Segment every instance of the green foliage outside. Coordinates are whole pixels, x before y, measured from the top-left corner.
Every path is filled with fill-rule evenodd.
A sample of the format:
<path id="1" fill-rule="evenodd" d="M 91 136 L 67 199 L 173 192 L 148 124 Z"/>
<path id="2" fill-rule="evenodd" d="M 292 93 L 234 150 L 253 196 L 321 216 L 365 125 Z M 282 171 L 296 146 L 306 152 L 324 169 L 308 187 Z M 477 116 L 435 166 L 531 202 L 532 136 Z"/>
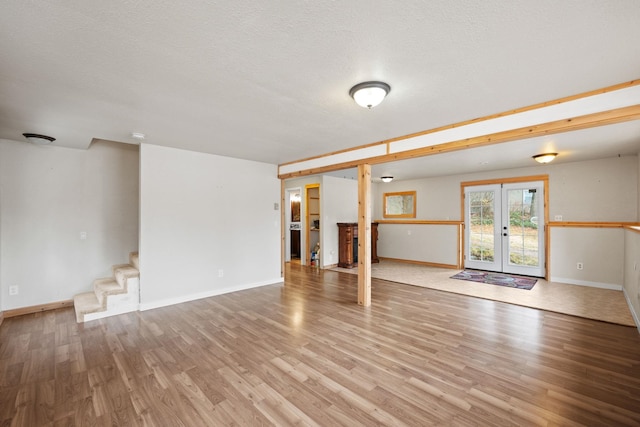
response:
<path id="1" fill-rule="evenodd" d="M 470 249 L 471 253 L 470 255 L 472 260 L 478 260 L 492 262 L 494 261 L 494 253 L 492 248 L 484 248 L 476 246 Z"/>
<path id="2" fill-rule="evenodd" d="M 510 263 L 515 265 L 528 266 L 538 266 L 538 261 L 537 257 L 529 256 L 524 256 L 519 253 L 510 253 Z"/>
<path id="3" fill-rule="evenodd" d="M 528 228 L 537 229 L 537 224 L 531 221 L 531 217 L 529 214 L 525 214 L 520 210 L 517 210 L 510 212 L 510 225 L 513 226 Z"/>

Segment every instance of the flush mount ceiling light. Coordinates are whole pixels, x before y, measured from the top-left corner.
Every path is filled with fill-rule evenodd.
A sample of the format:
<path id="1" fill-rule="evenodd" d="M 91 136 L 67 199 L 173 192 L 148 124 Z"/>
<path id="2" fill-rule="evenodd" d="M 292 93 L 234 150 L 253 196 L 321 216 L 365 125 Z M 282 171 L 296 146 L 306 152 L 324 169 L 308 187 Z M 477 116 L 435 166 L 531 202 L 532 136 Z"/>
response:
<path id="1" fill-rule="evenodd" d="M 140 141 L 144 140 L 145 138 L 145 134 L 138 132 L 132 132 L 131 135 L 132 138 L 137 140 Z"/>
<path id="2" fill-rule="evenodd" d="M 388 183 L 392 181 L 393 180 L 393 176 L 385 176 L 381 177 L 381 179 L 384 183 Z"/>
<path id="3" fill-rule="evenodd" d="M 23 133 L 23 136 L 30 142 L 37 145 L 45 145 L 55 141 L 55 138 L 49 136 L 32 133 Z"/>
<path id="4" fill-rule="evenodd" d="M 532 157 L 535 160 L 539 163 L 544 164 L 549 163 L 554 160 L 558 153 L 545 153 L 543 154 L 539 154 Z"/>
<path id="5" fill-rule="evenodd" d="M 380 104 L 385 97 L 389 93 L 391 89 L 389 85 L 383 82 L 375 81 L 370 81 L 357 84 L 350 89 L 349 94 L 355 101 L 360 106 L 370 109 Z"/>

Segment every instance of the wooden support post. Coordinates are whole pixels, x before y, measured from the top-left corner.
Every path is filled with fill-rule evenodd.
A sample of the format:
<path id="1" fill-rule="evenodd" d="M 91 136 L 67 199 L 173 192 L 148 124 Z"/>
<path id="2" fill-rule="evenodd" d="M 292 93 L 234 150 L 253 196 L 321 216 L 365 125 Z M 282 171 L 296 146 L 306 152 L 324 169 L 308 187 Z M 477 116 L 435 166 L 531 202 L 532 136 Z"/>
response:
<path id="1" fill-rule="evenodd" d="M 365 306 L 371 306 L 371 165 L 367 164 L 362 164 L 358 166 L 358 304 Z"/>

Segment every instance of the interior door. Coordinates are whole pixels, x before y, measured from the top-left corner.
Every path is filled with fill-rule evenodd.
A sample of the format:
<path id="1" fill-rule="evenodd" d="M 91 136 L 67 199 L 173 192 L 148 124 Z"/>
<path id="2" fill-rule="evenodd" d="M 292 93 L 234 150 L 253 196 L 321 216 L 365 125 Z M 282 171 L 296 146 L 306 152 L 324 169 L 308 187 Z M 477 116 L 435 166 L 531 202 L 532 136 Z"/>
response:
<path id="1" fill-rule="evenodd" d="M 465 187 L 465 267 L 483 270 L 543 277 L 545 273 L 544 268 L 544 193 L 544 185 L 541 181 Z"/>

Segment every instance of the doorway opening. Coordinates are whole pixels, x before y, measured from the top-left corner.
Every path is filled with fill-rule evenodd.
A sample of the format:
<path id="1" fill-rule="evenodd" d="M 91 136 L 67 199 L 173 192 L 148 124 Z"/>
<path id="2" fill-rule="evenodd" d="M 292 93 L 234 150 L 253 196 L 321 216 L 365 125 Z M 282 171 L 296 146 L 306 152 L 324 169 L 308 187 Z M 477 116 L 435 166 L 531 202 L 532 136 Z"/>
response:
<path id="1" fill-rule="evenodd" d="M 321 266 L 319 249 L 320 245 L 320 184 L 310 184 L 305 186 L 306 200 L 306 252 L 303 261 L 306 265 Z"/>
<path id="2" fill-rule="evenodd" d="M 546 252 L 547 180 L 537 180 L 511 179 L 504 182 L 486 182 L 482 184 L 464 183 L 464 216 L 465 226 L 464 267 L 482 270 L 540 277 L 546 277 Z"/>
<path id="3" fill-rule="evenodd" d="M 286 220 L 285 229 L 289 231 L 285 233 L 285 262 L 300 263 L 301 257 L 301 209 L 302 193 L 301 188 L 293 188 L 291 189 L 286 189 L 285 200 L 287 211 L 285 216 Z"/>

